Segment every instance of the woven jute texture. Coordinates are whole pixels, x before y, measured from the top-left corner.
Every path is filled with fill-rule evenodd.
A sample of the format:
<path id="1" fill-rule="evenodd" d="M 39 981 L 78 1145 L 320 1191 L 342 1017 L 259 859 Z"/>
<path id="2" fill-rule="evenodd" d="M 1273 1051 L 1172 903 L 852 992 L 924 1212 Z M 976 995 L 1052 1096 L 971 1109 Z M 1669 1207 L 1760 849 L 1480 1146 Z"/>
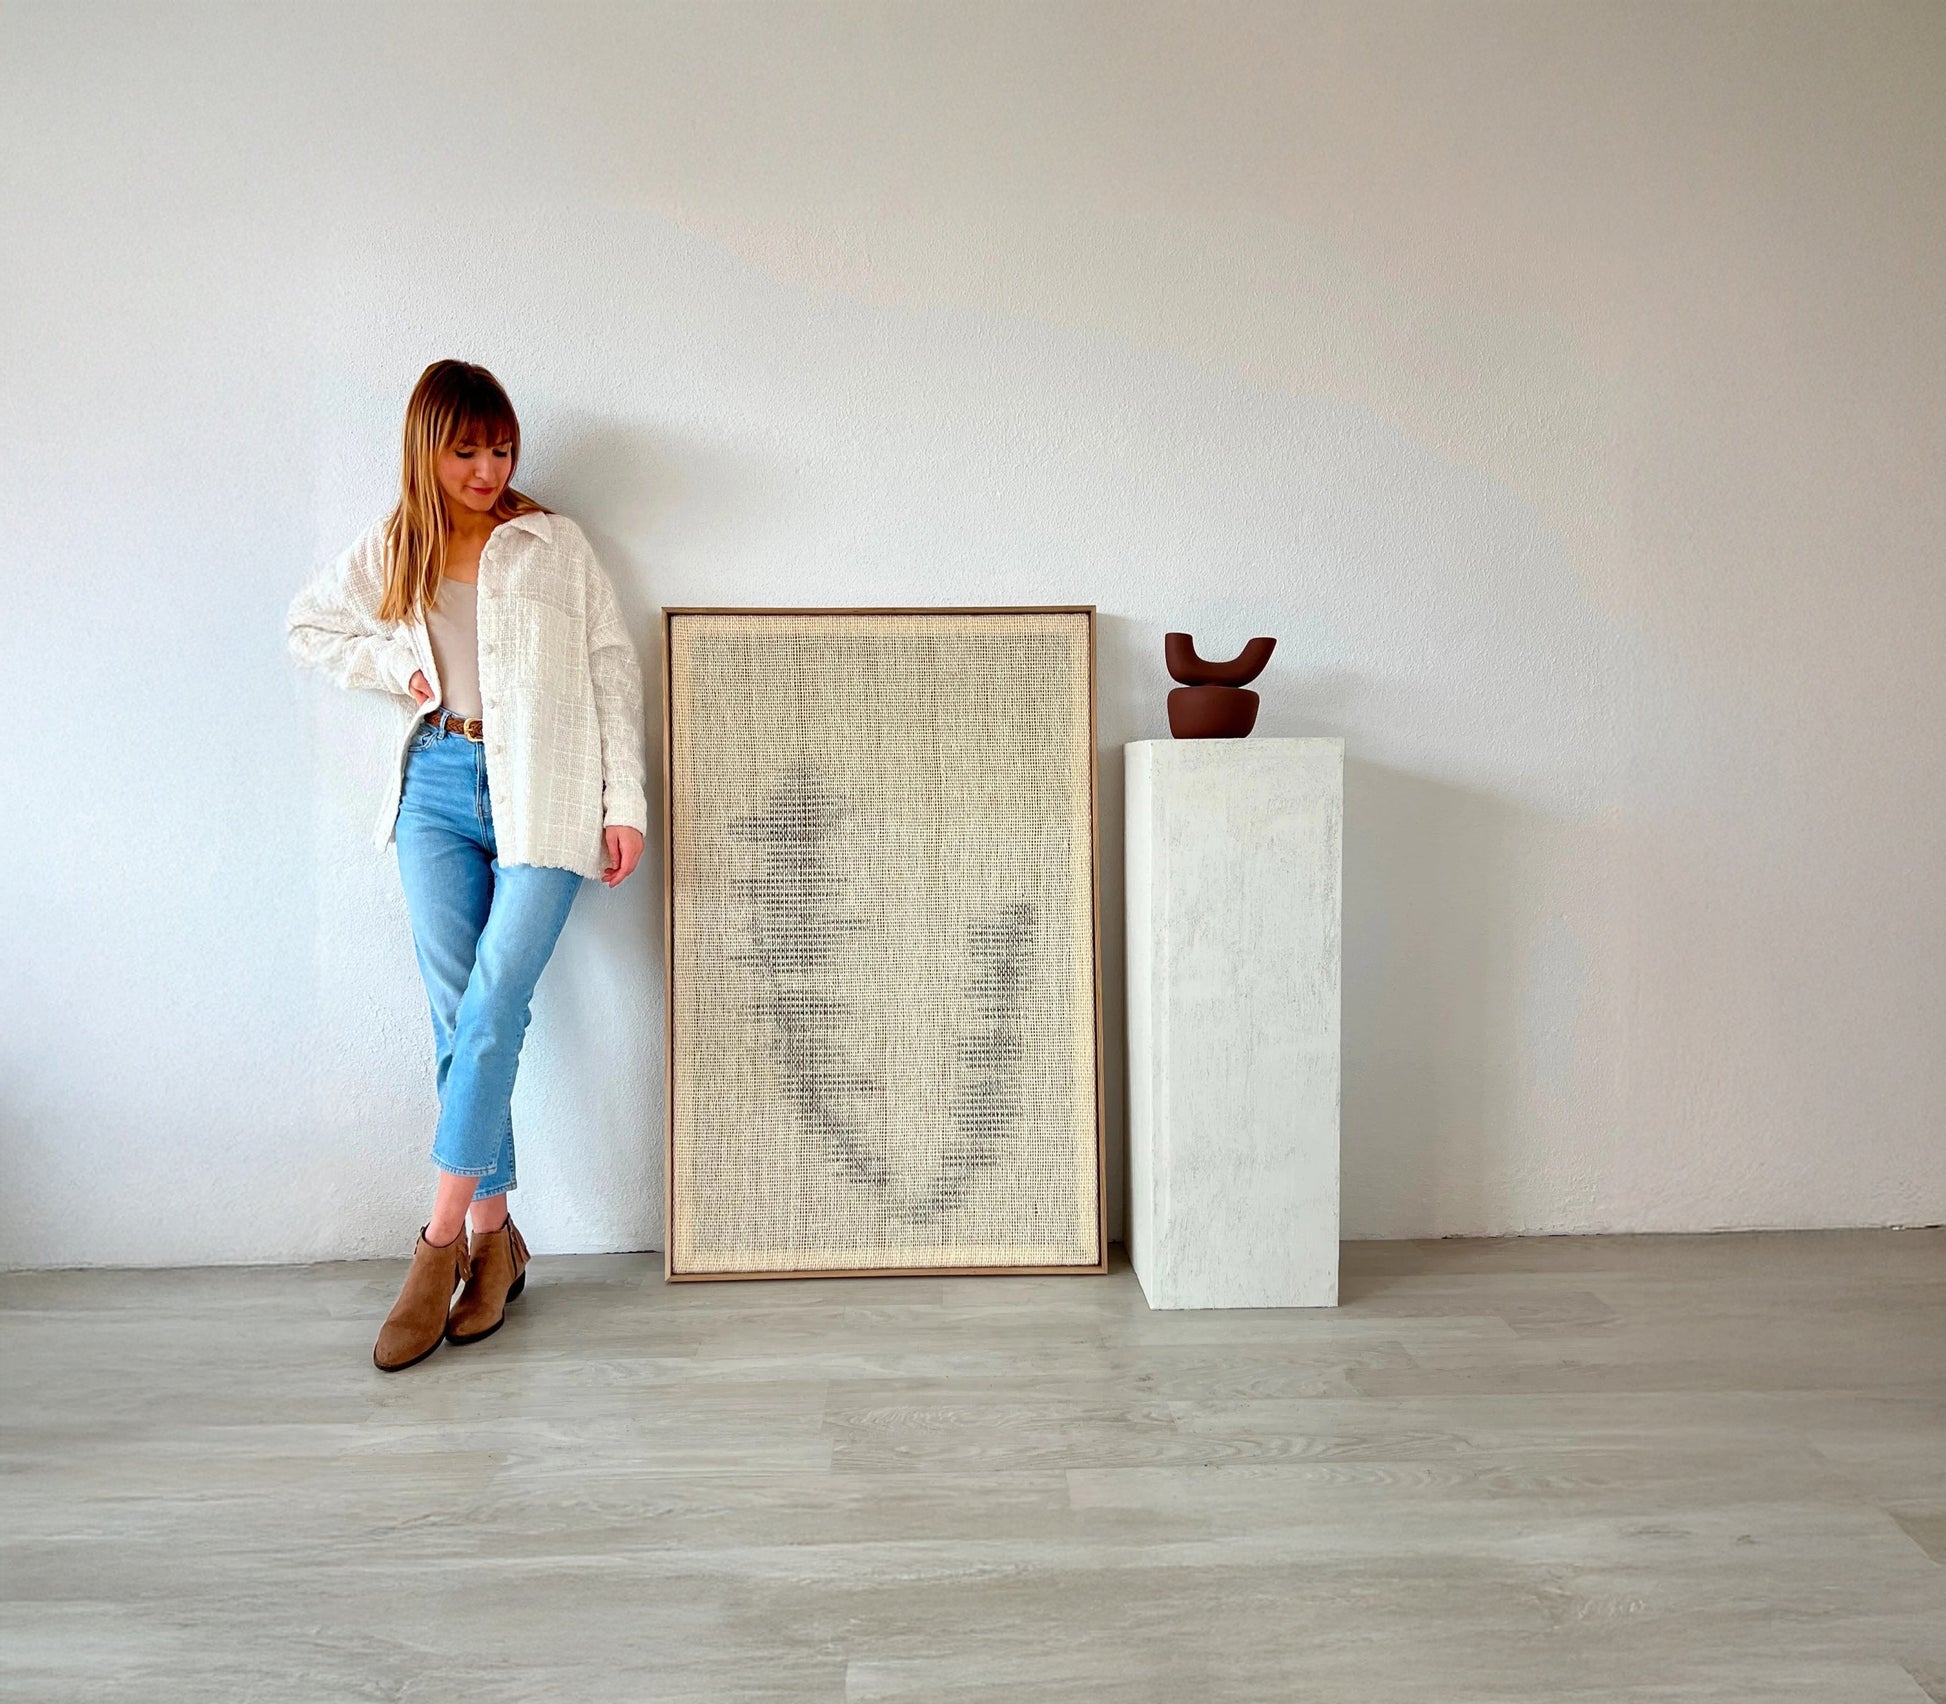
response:
<path id="1" fill-rule="evenodd" d="M 672 949 L 671 1270 L 684 1274 L 1083 1265 L 1099 1260 L 1090 623 L 1087 613 L 817 614 L 670 614 L 669 637 Z"/>

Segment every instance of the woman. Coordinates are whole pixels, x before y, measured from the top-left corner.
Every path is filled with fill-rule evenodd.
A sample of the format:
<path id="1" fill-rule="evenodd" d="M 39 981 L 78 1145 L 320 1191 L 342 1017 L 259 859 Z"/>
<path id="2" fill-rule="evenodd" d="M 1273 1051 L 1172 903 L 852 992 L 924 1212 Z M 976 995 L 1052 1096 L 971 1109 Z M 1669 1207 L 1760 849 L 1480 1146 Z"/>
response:
<path id="1" fill-rule="evenodd" d="M 389 1372 L 417 1363 L 445 1342 L 472 1343 L 492 1333 L 523 1286 L 529 1250 L 508 1214 L 506 1194 L 516 1184 L 510 1101 L 533 992 L 585 877 L 616 887 L 637 867 L 647 830 L 640 663 L 610 583 L 578 525 L 512 488 L 520 431 L 507 395 L 484 367 L 440 360 L 423 372 L 406 407 L 401 500 L 297 594 L 286 623 L 292 655 L 347 688 L 384 690 L 401 704 L 399 748 L 374 834 L 377 846 L 395 845 L 417 956 L 431 1006 L 440 1110 L 430 1156 L 438 1170 L 435 1198 L 400 1294 L 374 1345 L 374 1364 Z"/>

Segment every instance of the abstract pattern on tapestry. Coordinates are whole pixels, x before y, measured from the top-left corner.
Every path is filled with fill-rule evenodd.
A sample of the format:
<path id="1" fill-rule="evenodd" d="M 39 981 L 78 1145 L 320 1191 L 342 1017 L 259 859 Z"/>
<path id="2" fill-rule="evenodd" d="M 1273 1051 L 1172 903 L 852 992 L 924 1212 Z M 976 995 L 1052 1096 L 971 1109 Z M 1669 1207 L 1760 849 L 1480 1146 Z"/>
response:
<path id="1" fill-rule="evenodd" d="M 670 1043 L 668 1273 L 675 1276 L 1102 1267 L 1091 609 L 972 612 L 665 611 Z"/>

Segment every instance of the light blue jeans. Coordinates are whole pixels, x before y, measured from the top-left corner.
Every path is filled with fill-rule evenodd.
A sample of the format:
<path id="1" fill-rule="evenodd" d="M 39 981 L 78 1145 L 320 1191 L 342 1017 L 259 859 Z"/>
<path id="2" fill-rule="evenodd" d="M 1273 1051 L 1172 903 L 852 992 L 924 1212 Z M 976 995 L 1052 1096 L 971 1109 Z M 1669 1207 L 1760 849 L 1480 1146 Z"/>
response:
<path id="1" fill-rule="evenodd" d="M 482 744 L 427 723 L 411 735 L 394 841 L 418 959 L 431 1007 L 440 1111 L 429 1158 L 444 1171 L 477 1177 L 475 1200 L 516 1187 L 511 1097 L 534 991 L 584 879 L 577 872 L 549 866 L 499 864 Z"/>

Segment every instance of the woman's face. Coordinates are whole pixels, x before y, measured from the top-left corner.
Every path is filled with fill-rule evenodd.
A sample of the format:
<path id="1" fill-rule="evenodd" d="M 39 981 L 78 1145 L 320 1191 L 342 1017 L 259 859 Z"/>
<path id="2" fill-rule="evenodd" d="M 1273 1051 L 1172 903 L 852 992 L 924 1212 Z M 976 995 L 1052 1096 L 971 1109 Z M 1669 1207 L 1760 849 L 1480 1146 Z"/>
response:
<path id="1" fill-rule="evenodd" d="M 461 438 L 447 445 L 438 457 L 438 478 L 454 518 L 468 511 L 481 515 L 492 510 L 511 472 L 512 439 L 488 445 Z"/>

